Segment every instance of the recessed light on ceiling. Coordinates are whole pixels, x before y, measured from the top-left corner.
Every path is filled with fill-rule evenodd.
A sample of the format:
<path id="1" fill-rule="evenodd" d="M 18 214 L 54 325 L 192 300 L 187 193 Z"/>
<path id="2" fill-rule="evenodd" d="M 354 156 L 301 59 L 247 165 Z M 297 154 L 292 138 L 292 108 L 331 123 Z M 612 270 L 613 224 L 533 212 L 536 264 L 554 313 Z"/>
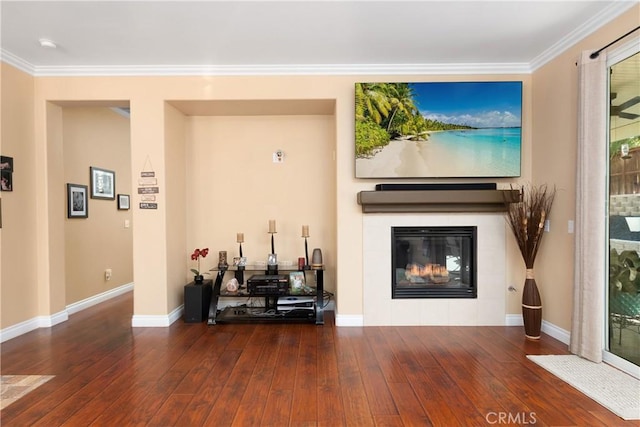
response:
<path id="1" fill-rule="evenodd" d="M 42 38 L 38 40 L 42 48 L 49 48 L 53 49 L 57 48 L 57 47 L 56 43 L 51 40 L 43 38 Z"/>

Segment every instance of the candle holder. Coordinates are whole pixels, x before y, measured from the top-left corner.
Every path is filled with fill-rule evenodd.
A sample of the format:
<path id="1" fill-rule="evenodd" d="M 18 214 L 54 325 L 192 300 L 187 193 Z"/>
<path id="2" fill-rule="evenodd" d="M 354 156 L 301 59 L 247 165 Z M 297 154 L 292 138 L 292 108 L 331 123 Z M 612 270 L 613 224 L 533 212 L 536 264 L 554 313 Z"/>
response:
<path id="1" fill-rule="evenodd" d="M 275 250 L 274 238 L 274 234 L 277 233 L 276 228 L 276 220 L 269 220 L 269 225 L 268 232 L 271 236 L 270 241 L 271 239 L 271 253 L 268 257 L 267 274 L 278 274 L 277 256 Z"/>
<path id="2" fill-rule="evenodd" d="M 218 268 L 220 268 L 220 269 L 228 267 L 227 258 L 227 251 L 219 251 L 219 255 Z"/>
<path id="3" fill-rule="evenodd" d="M 267 266 L 267 274 L 278 274 L 277 254 L 273 253 L 269 254 L 268 253 Z"/>
<path id="4" fill-rule="evenodd" d="M 303 225 L 302 228 L 302 233 L 301 237 L 305 238 L 304 239 L 305 253 L 305 264 L 304 269 L 309 269 L 309 263 L 308 246 L 308 242 L 307 240 L 309 236 L 309 226 L 307 225 Z"/>
<path id="5" fill-rule="evenodd" d="M 271 254 L 275 254 L 274 243 L 274 234 L 277 232 L 269 232 L 270 235 L 271 233 L 271 239 L 270 237 L 271 243 Z"/>
<path id="6" fill-rule="evenodd" d="M 244 285 L 244 272 L 245 268 L 246 260 L 243 256 L 242 248 L 242 244 L 240 242 L 239 247 L 239 251 L 240 255 L 239 260 L 236 266 L 236 270 L 234 274 L 234 276 L 240 285 Z"/>

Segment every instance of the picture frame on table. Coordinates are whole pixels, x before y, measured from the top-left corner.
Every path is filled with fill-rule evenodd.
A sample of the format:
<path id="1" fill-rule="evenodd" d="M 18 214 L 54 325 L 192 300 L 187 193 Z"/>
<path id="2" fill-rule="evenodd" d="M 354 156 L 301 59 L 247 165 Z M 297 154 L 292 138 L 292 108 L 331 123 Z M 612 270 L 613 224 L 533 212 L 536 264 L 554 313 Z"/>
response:
<path id="1" fill-rule="evenodd" d="M 117 199 L 118 206 L 118 210 L 129 210 L 130 208 L 130 196 L 127 194 L 118 194 Z"/>
<path id="2" fill-rule="evenodd" d="M 102 199 L 115 200 L 115 172 L 110 170 L 94 167 L 90 167 L 91 189 L 91 198 L 98 199 Z"/>
<path id="3" fill-rule="evenodd" d="M 67 218 L 88 218 L 88 187 L 85 185 L 67 183 Z"/>
<path id="4" fill-rule="evenodd" d="M 306 282 L 305 273 L 301 271 L 293 271 L 289 273 L 289 294 L 302 294 L 306 286 Z"/>

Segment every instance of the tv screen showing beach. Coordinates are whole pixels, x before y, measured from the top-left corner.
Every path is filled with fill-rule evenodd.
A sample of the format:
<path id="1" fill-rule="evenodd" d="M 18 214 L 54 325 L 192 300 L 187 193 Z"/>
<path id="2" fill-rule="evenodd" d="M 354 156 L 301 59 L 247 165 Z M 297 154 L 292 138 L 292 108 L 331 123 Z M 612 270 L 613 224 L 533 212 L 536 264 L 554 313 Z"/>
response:
<path id="1" fill-rule="evenodd" d="M 435 82 L 413 83 L 355 83 L 355 169 L 357 178 L 442 178 L 465 177 L 519 177 L 521 168 L 522 82 Z"/>

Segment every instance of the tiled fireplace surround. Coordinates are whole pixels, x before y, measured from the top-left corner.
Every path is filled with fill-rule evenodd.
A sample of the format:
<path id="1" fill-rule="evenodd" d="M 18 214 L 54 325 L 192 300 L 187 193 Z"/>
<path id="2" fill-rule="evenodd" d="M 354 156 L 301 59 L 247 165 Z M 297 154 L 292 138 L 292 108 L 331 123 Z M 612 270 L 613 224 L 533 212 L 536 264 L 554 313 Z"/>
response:
<path id="1" fill-rule="evenodd" d="M 364 214 L 363 219 L 363 236 L 364 326 L 437 325 L 475 326 L 486 325 L 504 325 L 506 317 L 506 231 L 504 213 L 500 212 L 482 213 L 382 213 Z M 474 299 L 391 299 L 391 230 L 392 226 L 477 226 L 477 277 L 478 297 Z"/>

